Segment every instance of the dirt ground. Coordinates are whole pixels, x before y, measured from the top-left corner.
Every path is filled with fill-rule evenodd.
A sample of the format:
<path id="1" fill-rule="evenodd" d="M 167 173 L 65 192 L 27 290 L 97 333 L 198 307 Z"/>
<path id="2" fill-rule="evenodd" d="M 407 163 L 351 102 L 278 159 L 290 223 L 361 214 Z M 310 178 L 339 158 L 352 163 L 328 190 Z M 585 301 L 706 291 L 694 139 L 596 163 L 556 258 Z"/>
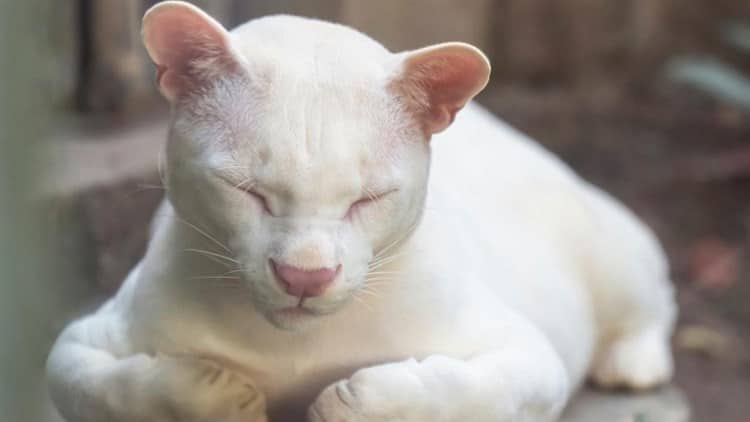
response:
<path id="1" fill-rule="evenodd" d="M 695 421 L 747 421 L 750 405 L 747 395 L 750 390 L 750 305 L 750 217 L 750 113 L 709 99 L 684 87 L 661 83 L 650 87 L 633 87 L 621 93 L 602 91 L 584 95 L 567 93 L 552 94 L 493 87 L 480 100 L 509 123 L 534 137 L 565 160 L 587 179 L 611 192 L 635 210 L 656 232 L 666 248 L 671 261 L 680 307 L 679 327 L 674 341 L 677 359 L 676 381 L 689 397 Z"/>

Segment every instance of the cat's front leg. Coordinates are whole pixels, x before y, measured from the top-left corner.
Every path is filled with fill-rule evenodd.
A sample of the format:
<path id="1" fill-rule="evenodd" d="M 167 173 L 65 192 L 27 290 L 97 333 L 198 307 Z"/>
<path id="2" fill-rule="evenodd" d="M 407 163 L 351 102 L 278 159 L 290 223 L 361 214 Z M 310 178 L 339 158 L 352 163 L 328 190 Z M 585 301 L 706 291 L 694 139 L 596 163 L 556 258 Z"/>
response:
<path id="1" fill-rule="evenodd" d="M 366 368 L 355 373 L 350 379 L 337 382 L 325 389 L 309 409 L 309 422 L 374 422 L 379 421 L 484 422 L 517 421 L 544 422 L 556 420 L 569 395 L 568 376 L 560 360 L 549 346 L 525 344 L 487 352 L 467 360 L 461 360 L 437 355 L 429 357 L 420 362 L 411 360 Z"/>
<path id="2" fill-rule="evenodd" d="M 51 395 L 60 413 L 70 422 L 267 422 L 264 396 L 248 378 L 213 361 L 192 357 L 151 356 L 143 354 L 119 357 L 108 351 L 105 344 L 94 345 L 85 337 L 97 337 L 98 321 L 94 315 L 69 327 L 54 347 L 48 361 L 48 382 Z"/>

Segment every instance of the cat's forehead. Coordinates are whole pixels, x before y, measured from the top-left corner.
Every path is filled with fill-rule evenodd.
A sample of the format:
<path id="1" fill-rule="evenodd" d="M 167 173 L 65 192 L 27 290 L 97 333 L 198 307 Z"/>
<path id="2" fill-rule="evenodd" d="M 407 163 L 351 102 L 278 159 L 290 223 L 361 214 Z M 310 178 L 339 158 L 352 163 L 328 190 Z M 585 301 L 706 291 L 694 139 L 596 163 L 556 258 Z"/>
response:
<path id="1" fill-rule="evenodd" d="M 256 116 L 251 135 L 247 137 L 248 151 L 257 158 L 297 168 L 303 168 L 318 165 L 341 168 L 363 166 L 382 160 L 387 151 L 386 142 L 391 136 L 388 116 L 390 112 L 387 104 L 373 95 L 355 90 L 347 91 L 338 87 L 312 87 L 301 82 L 293 88 L 287 88 L 273 96 L 263 107 L 264 111 Z"/>
<path id="2" fill-rule="evenodd" d="M 349 27 L 319 20 L 287 15 L 275 15 L 253 20 L 234 29 L 231 33 L 233 46 L 237 52 L 250 60 L 256 55 L 268 56 L 273 61 L 280 62 L 339 66 L 339 71 L 348 70 L 365 73 L 376 71 L 388 60 L 390 52 L 379 43 L 366 35 Z M 315 68 L 308 68 L 307 71 L 314 72 Z"/>
<path id="3" fill-rule="evenodd" d="M 234 144 L 233 159 L 249 167 L 252 178 L 266 190 L 310 201 L 357 191 L 361 185 L 386 185 L 392 174 L 388 157 L 398 153 L 388 148 L 389 129 L 382 124 L 384 111 L 362 106 L 336 96 L 316 95 L 302 88 L 306 93 L 289 94 L 296 100 L 284 101 L 278 98 L 265 104 L 264 111 L 256 115 L 254 124 Z"/>
<path id="4" fill-rule="evenodd" d="M 229 141 L 224 144 L 238 160 L 274 171 L 298 175 L 322 167 L 330 168 L 329 173 L 348 173 L 375 165 L 393 155 L 402 122 L 398 115 L 398 108 L 387 91 L 389 52 L 375 41 L 349 28 L 319 21 L 287 16 L 275 16 L 256 20 L 232 31 L 232 44 L 247 68 L 247 76 L 221 83 L 195 107 L 206 109 L 196 113 L 203 116 L 201 124 L 218 128 L 207 132 L 223 133 Z"/>
<path id="5" fill-rule="evenodd" d="M 206 146 L 205 151 L 217 167 L 236 166 L 248 166 L 255 175 L 266 174 L 269 178 L 284 179 L 284 184 L 295 184 L 297 180 L 320 180 L 322 176 L 329 178 L 355 177 L 364 178 L 397 153 L 396 109 L 389 103 L 389 97 L 376 89 L 340 84 L 322 84 L 298 77 L 285 84 L 278 81 L 264 93 L 241 81 L 226 81 L 196 102 L 179 125 L 192 138 Z"/>

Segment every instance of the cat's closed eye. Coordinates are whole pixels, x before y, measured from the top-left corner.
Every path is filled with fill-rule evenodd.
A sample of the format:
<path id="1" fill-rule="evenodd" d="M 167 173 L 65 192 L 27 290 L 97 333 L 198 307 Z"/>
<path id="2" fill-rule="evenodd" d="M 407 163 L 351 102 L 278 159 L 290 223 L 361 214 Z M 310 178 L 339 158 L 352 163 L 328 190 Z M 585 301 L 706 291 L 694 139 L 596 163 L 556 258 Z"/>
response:
<path id="1" fill-rule="evenodd" d="M 248 189 L 243 189 L 241 190 L 254 199 L 263 209 L 266 213 L 272 216 L 274 215 L 269 206 L 267 199 L 261 194 L 255 191 Z"/>
<path id="2" fill-rule="evenodd" d="M 350 219 L 355 211 L 360 207 L 368 204 L 376 200 L 377 200 L 377 198 L 371 197 L 364 197 L 360 199 L 351 204 L 345 216 L 345 219 Z"/>
<path id="3" fill-rule="evenodd" d="M 221 175 L 218 177 L 234 189 L 246 194 L 262 208 L 264 212 L 272 216 L 274 215 L 271 209 L 268 201 L 265 196 L 253 188 L 253 183 L 249 180 L 237 183 L 234 179 Z"/>
<path id="4" fill-rule="evenodd" d="M 346 213 L 344 217 L 346 219 L 350 219 L 358 209 L 370 205 L 375 202 L 382 200 L 385 197 L 395 192 L 398 189 L 394 189 L 378 194 L 374 194 L 365 196 L 352 203 Z"/>

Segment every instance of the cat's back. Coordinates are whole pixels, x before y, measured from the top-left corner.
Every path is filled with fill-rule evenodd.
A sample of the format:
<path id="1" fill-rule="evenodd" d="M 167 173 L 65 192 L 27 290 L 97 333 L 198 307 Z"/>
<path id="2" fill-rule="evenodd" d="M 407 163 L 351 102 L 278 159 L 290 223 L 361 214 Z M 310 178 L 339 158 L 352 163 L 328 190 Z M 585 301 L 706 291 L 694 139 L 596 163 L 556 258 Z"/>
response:
<path id="1" fill-rule="evenodd" d="M 527 136 L 506 124 L 476 103 L 470 103 L 457 115 L 455 123 L 444 132 L 434 136 L 431 142 L 433 153 L 428 199 L 428 206 L 438 206 L 447 200 L 452 202 L 459 201 L 468 209 L 477 214 L 478 218 L 492 220 L 520 218 L 525 219 L 543 209 L 546 214 L 586 214 L 581 201 L 585 183 L 566 164 Z"/>
<path id="2" fill-rule="evenodd" d="M 501 183 L 512 182 L 519 177 L 529 182 L 555 181 L 561 183 L 576 183 L 577 177 L 565 164 L 526 135 L 513 128 L 476 103 L 471 102 L 457 115 L 454 124 L 445 131 L 434 136 L 431 142 L 433 153 L 433 169 L 436 177 L 443 177 L 443 171 L 450 171 L 454 168 L 463 167 L 461 174 L 466 174 L 477 183 L 476 176 L 496 186 Z M 503 181 L 492 178 L 503 177 Z"/>

